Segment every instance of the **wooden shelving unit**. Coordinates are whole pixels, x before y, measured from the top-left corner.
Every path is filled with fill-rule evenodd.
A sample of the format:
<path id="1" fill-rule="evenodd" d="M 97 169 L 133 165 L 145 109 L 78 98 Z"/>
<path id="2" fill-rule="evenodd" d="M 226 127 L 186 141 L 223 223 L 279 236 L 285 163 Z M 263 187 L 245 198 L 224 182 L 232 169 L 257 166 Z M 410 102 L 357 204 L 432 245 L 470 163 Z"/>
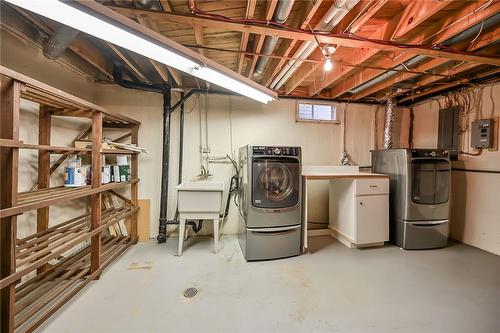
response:
<path id="1" fill-rule="evenodd" d="M 137 242 L 138 180 L 138 153 L 123 149 L 101 149 L 103 129 L 112 128 L 123 129 L 128 133 L 115 140 L 122 141 L 130 138 L 130 143 L 137 144 L 140 122 L 127 117 L 109 112 L 100 107 L 28 77 L 0 66 L 1 83 L 0 150 L 1 193 L 0 224 L 1 265 L 0 284 L 1 291 L 0 312 L 1 332 L 30 332 L 34 330 L 92 280 L 98 278 L 102 271 L 131 245 Z M 59 147 L 51 145 L 51 119 L 56 116 L 84 117 L 90 119 L 91 124 L 87 130 L 74 140 L 83 139 L 91 135 L 92 148 Z M 60 186 L 50 188 L 50 176 L 69 155 L 90 155 L 92 166 L 91 185 L 73 188 Z M 109 154 L 130 154 L 132 181 L 101 184 L 101 167 L 102 157 Z M 19 140 L 20 99 L 26 99 L 40 104 L 39 115 L 39 144 L 28 144 Z M 19 149 L 38 150 L 38 182 L 30 191 L 18 192 Z M 83 198 L 90 199 L 90 206 L 87 213 L 53 225 L 49 223 L 49 210 L 51 205 L 58 205 Z M 17 216 L 31 210 L 37 210 L 37 232 L 21 239 L 17 239 Z M 130 219 L 130 230 L 126 236 L 113 236 L 105 231 L 125 219 Z M 104 195 L 113 195 L 123 202 L 123 206 L 117 207 L 103 201 Z M 114 190 L 126 187 L 130 187 L 130 198 L 126 198 Z M 51 165 L 50 155 L 62 155 Z"/>

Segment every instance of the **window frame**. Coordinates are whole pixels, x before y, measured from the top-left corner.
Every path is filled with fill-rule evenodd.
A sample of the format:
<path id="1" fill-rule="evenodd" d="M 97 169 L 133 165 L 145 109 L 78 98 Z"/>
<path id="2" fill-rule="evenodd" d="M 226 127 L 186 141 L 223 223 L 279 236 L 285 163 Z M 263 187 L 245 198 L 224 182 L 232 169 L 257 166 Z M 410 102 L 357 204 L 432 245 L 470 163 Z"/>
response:
<path id="1" fill-rule="evenodd" d="M 306 100 L 297 100 L 296 105 L 296 110 L 295 114 L 296 122 L 303 122 L 322 123 L 339 124 L 341 123 L 339 119 L 338 118 L 338 109 L 336 104 L 322 101 Z M 333 120 L 312 119 L 308 119 L 300 118 L 299 113 L 300 115 L 300 105 L 303 104 L 309 104 L 313 106 L 312 109 L 312 113 L 314 118 L 314 105 L 322 105 L 329 106 L 335 108 L 335 119 Z"/>

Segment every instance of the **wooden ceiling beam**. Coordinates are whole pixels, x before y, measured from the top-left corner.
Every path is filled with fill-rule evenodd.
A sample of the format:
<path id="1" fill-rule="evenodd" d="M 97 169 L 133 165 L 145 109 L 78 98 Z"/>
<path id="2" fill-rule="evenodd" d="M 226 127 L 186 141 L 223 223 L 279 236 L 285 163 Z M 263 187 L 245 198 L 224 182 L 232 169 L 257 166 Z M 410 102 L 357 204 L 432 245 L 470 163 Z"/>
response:
<path id="1" fill-rule="evenodd" d="M 164 11 L 167 12 L 173 12 L 172 8 L 168 0 L 159 0 L 162 6 Z"/>
<path id="2" fill-rule="evenodd" d="M 267 2 L 266 14 L 265 15 L 264 20 L 268 21 L 272 19 L 275 10 L 278 2 L 278 0 L 272 0 Z M 254 53 L 260 53 L 261 50 L 266 36 L 261 34 L 262 35 L 255 36 L 254 49 Z M 253 56 L 252 55 L 251 60 L 249 67 L 247 71 L 247 77 L 251 79 L 256 65 L 257 61 L 260 58 L 257 56 Z"/>
<path id="3" fill-rule="evenodd" d="M 472 26 L 496 14 L 500 13 L 500 1 L 495 0 L 487 7 L 482 8 L 490 2 L 486 0 L 482 0 L 480 1 L 476 1 L 469 3 L 465 6 L 460 8 L 459 12 L 455 12 L 453 15 L 447 16 L 442 24 L 443 29 L 440 30 L 433 38 L 434 39 L 425 42 L 432 42 L 432 44 L 440 44 L 452 37 L 462 32 Z"/>
<path id="4" fill-rule="evenodd" d="M 147 28 L 134 20 L 128 18 L 109 7 L 105 6 L 93 1 L 79 0 L 72 1 L 72 6 L 91 13 L 98 16 L 112 24 L 120 26 L 134 34 L 157 44 L 166 49 L 171 50 L 197 63 L 204 64 L 209 68 L 226 76 L 249 86 L 273 98 L 277 98 L 277 94 L 273 91 L 264 87 L 256 82 L 248 79 L 242 76 L 211 59 L 203 56 L 198 53 L 159 33 Z M 162 13 L 156 12 L 163 18 L 178 15 L 170 13 Z M 188 73 L 191 70 L 186 67 Z M 152 17 L 157 20 L 158 16 Z"/>
<path id="5" fill-rule="evenodd" d="M 468 25 L 462 25 L 460 19 L 477 9 L 479 5 L 476 3 L 467 3 L 453 14 L 443 19 L 429 27 L 408 41 L 408 43 L 415 44 L 419 44 L 424 43 L 435 35 L 441 30 L 444 32 L 451 30 L 449 29 L 443 30 L 450 22 L 457 21 L 461 25 L 452 31 L 457 34 L 467 29 L 467 27 L 472 26 L 491 16 L 496 14 L 497 10 L 500 10 L 500 2 L 495 4 L 490 6 L 467 19 Z M 333 98 L 337 97 L 350 90 L 370 80 L 384 72 L 380 70 L 367 69 L 350 77 L 331 88 L 330 95 Z M 414 57 L 416 55 L 408 52 L 402 53 L 398 52 L 396 57 L 392 59 L 384 59 L 377 62 L 376 66 L 390 69 Z M 454 36 L 447 33 L 445 40 L 437 39 L 441 42 Z"/>
<path id="6" fill-rule="evenodd" d="M 376 0 L 374 3 L 370 4 L 364 12 L 350 23 L 350 25 L 347 30 L 350 32 L 354 33 L 360 29 L 372 16 L 386 4 L 388 0 Z"/>
<path id="7" fill-rule="evenodd" d="M 296 45 L 298 40 L 294 39 L 287 45 L 283 53 L 283 59 L 280 60 L 277 65 L 272 68 L 269 68 L 268 73 L 264 74 L 262 82 L 263 82 L 265 86 L 269 86 L 273 79 L 279 72 L 285 63 L 287 58 L 290 54 Z M 323 0 L 318 0 L 315 2 L 307 2 L 305 12 L 308 13 L 300 25 L 300 29 L 306 29 L 309 25 L 310 22 L 316 13 L 321 4 L 322 4 Z"/>
<path id="8" fill-rule="evenodd" d="M 246 9 L 245 18 L 248 19 L 253 17 L 254 16 L 257 0 L 248 0 Z M 249 37 L 249 35 L 247 32 L 243 32 L 241 38 L 240 47 L 240 51 L 244 52 L 246 51 Z M 243 67 L 245 57 L 245 53 L 241 53 L 238 57 L 237 70 L 239 74 L 241 74 Z"/>
<path id="9" fill-rule="evenodd" d="M 384 51 L 401 53 L 401 48 L 396 45 L 383 43 L 372 40 L 358 40 L 342 36 L 333 36 L 317 35 L 315 36 L 307 32 L 298 32 L 274 27 L 221 21 L 214 19 L 190 15 L 186 15 L 148 11 L 134 8 L 126 8 L 110 6 L 115 11 L 129 17 L 150 17 L 156 20 L 169 20 L 187 24 L 198 24 L 205 27 L 209 27 L 232 31 L 246 32 L 261 35 L 275 36 L 286 39 L 294 39 L 308 41 L 314 41 L 318 39 L 320 43 L 331 44 L 348 47 L 356 49 L 365 48 L 369 48 Z M 418 46 L 404 49 L 406 53 L 420 54 L 432 57 L 445 58 L 452 60 L 461 60 L 500 66 L 500 58 L 496 57 L 486 57 L 469 54 L 459 54 L 446 50 L 434 49 Z"/>
<path id="10" fill-rule="evenodd" d="M 203 27 L 202 27 L 198 25 L 193 25 L 193 26 L 195 37 L 196 42 L 198 45 L 205 46 L 205 41 L 203 31 Z M 198 53 L 202 54 L 201 55 L 205 56 L 205 50 L 202 48 L 198 48 Z"/>
<path id="11" fill-rule="evenodd" d="M 500 26 L 498 27 L 497 27 L 493 30 L 485 34 L 472 43 L 468 49 L 467 50 L 469 51 L 478 50 L 500 40 Z"/>
<path id="12" fill-rule="evenodd" d="M 500 66 L 491 70 L 485 72 L 481 72 L 481 73 L 470 78 L 460 80 L 453 82 L 448 83 L 444 83 L 441 85 L 425 90 L 418 92 L 413 95 L 405 97 L 398 101 L 398 103 L 404 103 L 415 99 L 416 98 L 420 99 L 423 97 L 435 94 L 441 91 L 459 86 L 467 83 L 473 80 L 483 78 L 492 75 L 500 73 Z M 474 64 L 468 64 L 465 66 L 475 68 L 480 65 Z M 466 69 L 472 69 L 468 68 Z"/>
<path id="13" fill-rule="evenodd" d="M 115 55 L 123 61 L 132 71 L 135 75 L 143 81 L 147 83 L 151 83 L 151 80 L 145 76 L 143 72 L 129 59 L 128 58 L 123 51 L 113 44 L 108 42 L 104 43 L 113 51 Z"/>
<path id="14" fill-rule="evenodd" d="M 403 33 L 408 34 L 410 27 L 413 28 L 419 25 L 426 19 L 433 15 L 451 2 L 448 0 L 438 2 L 430 1 L 414 1 L 418 5 L 409 4 L 403 11 L 383 25 L 381 29 L 371 35 L 370 38 L 378 38 L 391 41 L 394 37 Z M 311 94 L 314 95 L 337 80 L 338 81 L 356 69 L 342 66 L 336 68 L 331 72 L 326 74 L 321 85 L 317 86 L 311 85 L 310 90 Z M 380 51 L 372 49 L 361 53 L 351 50 L 351 55 L 346 58 L 353 59 L 353 64 L 362 64 Z M 315 75 L 314 82 L 320 82 L 319 80 L 323 74 L 320 69 Z M 407 43 L 415 44 L 415 37 Z M 420 9 L 425 10 L 422 14 L 416 11 Z M 420 8 L 423 3 L 430 3 Z"/>
<path id="15" fill-rule="evenodd" d="M 419 74 L 411 73 L 398 73 L 394 75 L 394 76 L 387 80 L 385 80 L 354 95 L 350 96 L 350 99 L 357 100 L 370 95 L 377 93 L 377 92 L 388 88 L 393 85 L 405 80 L 411 79 L 417 76 Z M 442 65 L 449 61 L 446 59 L 441 59 L 432 59 L 423 63 L 410 70 L 415 71 L 423 71 L 425 72 Z M 475 44 L 469 51 L 474 51 L 484 46 L 484 39 L 489 43 L 493 42 L 490 36 L 484 36 L 479 38 Z M 449 75 L 453 74 L 441 72 L 440 74 Z M 440 77 L 433 78 L 436 82 Z M 500 31 L 500 28 L 495 29 Z M 432 80 L 432 78 L 428 79 Z"/>
<path id="16" fill-rule="evenodd" d="M 441 0 L 439 1 L 415 1 L 411 2 L 408 6 L 406 6 L 400 18 L 400 20 L 391 39 L 394 40 L 399 40 L 407 34 L 426 20 L 441 10 L 454 1 L 455 0 Z"/>
<path id="17" fill-rule="evenodd" d="M 462 73 L 472 69 L 480 65 L 472 63 L 463 63 L 463 64 L 447 67 L 440 70 L 438 74 L 450 76 L 455 76 Z M 398 91 L 391 94 L 391 97 L 397 97 L 401 95 L 417 88 L 423 88 L 426 86 L 434 84 L 438 81 L 443 79 L 435 76 L 427 76 L 429 77 L 424 77 L 417 81 L 412 89 L 406 89 L 403 91 Z M 496 53 L 494 48 L 488 51 L 492 53 Z M 384 98 L 384 96 L 380 96 L 377 98 Z"/>
<path id="18" fill-rule="evenodd" d="M 137 19 L 139 23 L 150 29 L 155 32 L 160 33 L 160 30 L 155 22 L 147 18 L 139 17 Z M 148 59 L 160 76 L 164 81 L 169 82 L 168 74 L 166 77 L 164 72 L 163 65 L 160 64 L 151 59 Z M 178 86 L 182 86 L 182 74 L 175 69 L 168 66 L 166 66 L 168 71 Z"/>
<path id="19" fill-rule="evenodd" d="M 340 78 L 340 75 L 344 75 L 355 69 L 352 67 L 343 67 L 334 66 L 333 73 L 325 73 L 321 64 L 314 64 L 306 65 L 302 64 L 300 68 L 292 76 L 285 85 L 285 94 L 289 94 L 307 78 L 312 74 L 314 75 L 312 89 L 310 89 L 311 95 L 314 95 L 324 87 L 324 82 L 330 82 L 330 77 L 336 79 Z M 388 0 L 381 0 L 373 3 L 367 8 L 367 10 L 356 19 L 353 26 L 349 27 L 350 32 L 354 33 L 376 13 Z M 344 57 L 350 61 L 354 58 L 353 64 L 358 64 L 367 60 L 375 54 L 379 50 L 362 49 L 357 52 L 354 50 L 343 49 L 352 54 L 348 57 Z M 376 33 L 369 36 L 373 38 L 384 39 L 388 38 L 395 28 L 394 21 L 385 23 Z M 320 49 L 316 49 L 309 57 L 310 60 L 324 61 L 324 56 Z M 318 81 L 319 85 L 315 86 Z"/>

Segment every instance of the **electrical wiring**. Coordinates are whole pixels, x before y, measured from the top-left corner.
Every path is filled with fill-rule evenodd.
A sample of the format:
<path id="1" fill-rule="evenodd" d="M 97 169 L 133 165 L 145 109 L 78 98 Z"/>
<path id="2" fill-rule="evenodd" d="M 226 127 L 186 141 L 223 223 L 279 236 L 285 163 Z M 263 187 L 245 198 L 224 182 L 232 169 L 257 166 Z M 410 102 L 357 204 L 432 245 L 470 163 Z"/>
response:
<path id="1" fill-rule="evenodd" d="M 485 9 L 491 5 L 494 1 L 495 0 L 489 0 L 489 1 L 485 3 L 479 7 L 475 10 L 455 21 L 445 26 L 441 29 L 440 30 L 424 39 L 422 42 L 423 43 L 444 31 L 450 28 L 456 24 L 469 17 L 470 16 L 475 14 Z"/>
<path id="2" fill-rule="evenodd" d="M 352 26 L 365 10 L 372 4 L 373 0 L 370 0 L 364 7 L 361 11 L 359 11 L 355 17 L 349 24 L 344 31 L 344 33 L 349 32 Z"/>
<path id="3" fill-rule="evenodd" d="M 194 1 L 190 1 L 189 6 L 192 13 L 197 16 L 230 23 L 236 23 L 250 25 L 270 26 L 293 32 L 311 35 L 315 38 L 318 36 L 343 38 L 352 40 L 363 41 L 382 45 L 395 47 L 400 49 L 427 50 L 440 50 L 462 55 L 468 55 L 469 53 L 454 49 L 445 45 L 437 44 L 426 45 L 418 44 L 407 44 L 377 39 L 373 39 L 360 36 L 353 33 L 333 33 L 324 31 L 295 28 L 286 24 L 272 21 L 247 18 L 231 18 L 218 14 L 210 13 L 203 11 L 196 7 Z M 490 5 L 487 3 L 477 9 L 473 12 L 474 14 Z M 500 55 L 489 55 L 484 57 L 490 57 L 494 59 L 500 58 Z M 464 17 L 469 17 L 472 13 L 466 16 Z M 463 17 L 459 20 L 457 22 L 463 19 Z"/>

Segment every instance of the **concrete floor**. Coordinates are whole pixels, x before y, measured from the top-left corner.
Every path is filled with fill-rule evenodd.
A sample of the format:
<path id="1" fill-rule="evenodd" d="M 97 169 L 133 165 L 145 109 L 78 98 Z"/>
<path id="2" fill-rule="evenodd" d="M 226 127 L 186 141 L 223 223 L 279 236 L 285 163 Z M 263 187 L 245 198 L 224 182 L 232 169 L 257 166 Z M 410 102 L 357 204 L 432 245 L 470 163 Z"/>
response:
<path id="1" fill-rule="evenodd" d="M 178 239 L 170 239 L 166 244 L 142 243 L 132 248 L 105 272 L 99 281 L 90 285 L 47 322 L 39 331 L 52 333 L 63 332 L 278 332 L 472 332 L 500 332 L 500 257 L 462 244 L 454 244 L 444 249 L 428 251 L 404 251 L 392 246 L 368 249 L 349 249 L 327 236 L 311 238 L 311 253 L 289 259 L 248 263 L 244 261 L 235 237 L 227 236 L 222 238 L 223 249 L 216 255 L 212 253 L 212 239 L 198 236 L 190 241 L 182 257 L 174 256 Z M 183 289 L 193 286 L 199 289 L 198 295 L 191 299 L 183 298 Z"/>

